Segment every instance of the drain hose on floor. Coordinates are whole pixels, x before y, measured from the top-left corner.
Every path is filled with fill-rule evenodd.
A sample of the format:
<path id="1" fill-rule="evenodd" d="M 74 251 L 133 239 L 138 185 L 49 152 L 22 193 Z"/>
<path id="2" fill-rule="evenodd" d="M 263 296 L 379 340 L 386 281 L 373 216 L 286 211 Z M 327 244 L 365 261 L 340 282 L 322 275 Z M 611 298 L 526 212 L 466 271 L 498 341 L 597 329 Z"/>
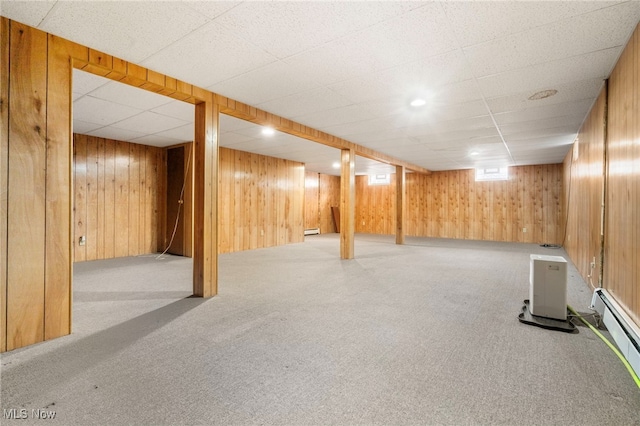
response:
<path id="1" fill-rule="evenodd" d="M 639 389 L 640 387 L 640 379 L 626 359 L 612 343 L 603 335 L 590 323 L 587 321 L 579 314 L 568 304 L 568 308 L 573 315 L 577 317 L 595 333 L 600 339 L 604 341 L 611 350 L 616 354 L 628 371 L 634 380 Z"/>

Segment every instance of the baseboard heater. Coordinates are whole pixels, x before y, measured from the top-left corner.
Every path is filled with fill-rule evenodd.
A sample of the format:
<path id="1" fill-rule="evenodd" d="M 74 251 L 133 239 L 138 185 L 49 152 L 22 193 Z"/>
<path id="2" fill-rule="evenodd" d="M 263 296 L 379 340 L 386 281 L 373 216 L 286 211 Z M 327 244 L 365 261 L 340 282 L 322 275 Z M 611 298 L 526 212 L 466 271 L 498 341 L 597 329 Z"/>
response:
<path id="1" fill-rule="evenodd" d="M 304 235 L 313 235 L 320 234 L 320 229 L 318 228 L 314 228 L 310 229 L 305 229 L 304 231 Z"/>
<path id="2" fill-rule="evenodd" d="M 591 304 L 591 308 L 598 312 L 602 318 L 604 323 L 614 340 L 620 351 L 625 357 L 637 375 L 640 375 L 640 330 L 638 327 L 609 293 L 605 289 L 597 288 L 594 292 Z"/>

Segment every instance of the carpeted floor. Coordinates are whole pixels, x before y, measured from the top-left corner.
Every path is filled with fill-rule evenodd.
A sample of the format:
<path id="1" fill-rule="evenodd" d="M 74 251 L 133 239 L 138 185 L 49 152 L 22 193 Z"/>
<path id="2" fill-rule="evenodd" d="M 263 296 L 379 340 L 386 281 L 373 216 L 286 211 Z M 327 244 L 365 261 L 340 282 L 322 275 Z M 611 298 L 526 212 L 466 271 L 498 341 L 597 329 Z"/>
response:
<path id="1" fill-rule="evenodd" d="M 317 425 L 419 424 L 424 425 L 640 425 L 640 392 L 614 354 L 588 329 L 580 325 L 575 335 L 520 324 L 516 318 L 528 294 L 529 254 L 567 255 L 562 249 L 546 249 L 537 245 L 409 238 L 405 246 L 397 246 L 391 236 L 357 235 L 355 260 L 340 261 L 338 234 L 307 237 L 305 243 L 223 255 L 219 258 L 219 296 L 206 300 L 191 297 L 191 259 L 147 256 L 75 264 L 73 335 L 1 355 L 2 409 L 28 418 L 20 421 L 1 420 L 1 424 L 122 425 L 126 424 Z M 585 313 L 592 293 L 571 264 L 569 271 L 568 304 Z M 55 411 L 55 419 L 46 421 L 33 418 L 34 410 Z"/>

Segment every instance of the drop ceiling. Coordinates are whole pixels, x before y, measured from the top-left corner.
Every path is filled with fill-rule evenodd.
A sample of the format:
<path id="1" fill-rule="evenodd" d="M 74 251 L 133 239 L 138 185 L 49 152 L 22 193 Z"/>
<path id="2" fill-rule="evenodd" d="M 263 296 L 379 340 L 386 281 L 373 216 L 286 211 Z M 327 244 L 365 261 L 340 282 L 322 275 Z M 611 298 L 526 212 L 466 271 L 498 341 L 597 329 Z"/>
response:
<path id="1" fill-rule="evenodd" d="M 7 17 L 373 149 L 431 170 L 463 169 L 482 166 L 546 164 L 562 162 L 586 116 L 640 18 L 640 2 L 591 1 L 495 2 L 198 2 L 84 2 L 68 1 L 24 2 L 3 0 L 0 13 Z M 77 72 L 74 76 L 74 131 L 148 144 L 167 145 L 193 139 L 193 107 L 114 83 L 102 83 L 87 73 Z M 308 169 L 336 174 L 330 163 L 338 161 L 339 151 L 281 133 L 266 141 L 255 125 L 222 116 L 220 145 L 305 162 Z M 383 172 L 384 166 L 359 158 L 360 172 L 371 166 L 371 172 Z M 418 94 L 429 100 L 426 106 L 415 109 L 408 104 Z M 536 92 L 554 89 L 558 94 L 539 100 L 529 100 Z"/>

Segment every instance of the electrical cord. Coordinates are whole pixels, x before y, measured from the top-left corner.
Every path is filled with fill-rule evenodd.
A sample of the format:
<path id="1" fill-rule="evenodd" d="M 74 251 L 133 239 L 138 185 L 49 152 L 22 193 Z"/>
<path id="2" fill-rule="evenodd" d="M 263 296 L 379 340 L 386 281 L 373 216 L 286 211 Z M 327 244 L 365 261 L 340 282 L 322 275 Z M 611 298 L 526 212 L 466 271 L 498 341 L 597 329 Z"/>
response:
<path id="1" fill-rule="evenodd" d="M 624 356 L 623 356 L 615 346 L 591 324 L 587 321 L 579 314 L 569 305 L 567 305 L 568 308 L 573 315 L 578 318 L 594 332 L 600 339 L 604 341 L 607 345 L 618 357 L 626 368 L 633 379 L 638 388 L 640 389 L 640 379 Z"/>

